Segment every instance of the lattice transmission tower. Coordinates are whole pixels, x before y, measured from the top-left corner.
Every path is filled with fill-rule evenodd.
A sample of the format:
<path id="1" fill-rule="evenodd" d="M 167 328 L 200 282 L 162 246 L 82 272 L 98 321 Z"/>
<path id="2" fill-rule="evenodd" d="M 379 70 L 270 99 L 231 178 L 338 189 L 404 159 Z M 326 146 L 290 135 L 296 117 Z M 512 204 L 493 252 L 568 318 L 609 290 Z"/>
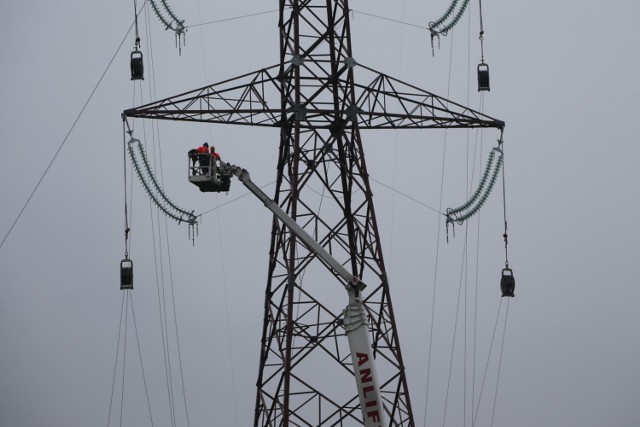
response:
<path id="1" fill-rule="evenodd" d="M 504 128 L 503 122 L 383 74 L 356 62 L 352 52 L 348 0 L 279 0 L 279 21 L 280 56 L 278 64 L 228 80 L 125 111 L 123 116 L 130 117 L 255 126 L 278 127 L 280 134 L 276 189 L 272 198 L 339 261 L 367 284 L 363 298 L 370 322 L 370 333 L 388 425 L 397 426 L 414 426 L 409 393 L 382 251 L 360 133 L 360 129 L 405 128 Z M 363 425 L 348 344 L 342 324 L 342 311 L 347 301 L 342 281 L 274 217 L 272 228 L 255 408 L 254 426 Z"/>

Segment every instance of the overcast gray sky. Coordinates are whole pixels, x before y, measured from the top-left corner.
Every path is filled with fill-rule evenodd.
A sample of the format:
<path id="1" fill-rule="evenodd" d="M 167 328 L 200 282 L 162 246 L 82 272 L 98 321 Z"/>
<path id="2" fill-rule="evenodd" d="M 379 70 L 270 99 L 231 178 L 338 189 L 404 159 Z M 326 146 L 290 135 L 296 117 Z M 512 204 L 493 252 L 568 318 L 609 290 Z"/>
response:
<path id="1" fill-rule="evenodd" d="M 491 68 L 491 91 L 485 95 L 484 112 L 505 121 L 507 208 L 510 236 L 510 261 L 517 281 L 516 298 L 511 301 L 493 426 L 640 426 L 639 252 L 640 112 L 639 0 L 514 2 L 490 0 L 484 2 L 485 56 Z M 0 427 L 107 425 L 122 299 L 117 269 L 124 251 L 122 110 L 142 102 L 129 77 L 128 60 L 135 36 L 131 33 L 42 184 L 0 251 Z M 258 201 L 247 196 L 203 216 L 195 246 L 187 239 L 187 227 L 161 221 L 152 234 L 150 206 L 137 181 L 133 184 L 131 257 L 135 264 L 134 306 L 154 425 L 170 426 L 155 266 L 161 259 L 166 290 L 173 284 L 190 426 L 252 424 L 271 218 Z M 499 274 L 503 265 L 501 192 L 496 192 L 485 206 L 480 223 L 476 361 L 464 353 L 464 316 L 460 313 L 446 418 L 444 409 L 464 245 L 464 226 L 446 245 L 443 225 L 432 211 L 374 181 L 374 196 L 417 426 L 430 425 L 470 425 L 471 398 L 477 400 L 499 303 Z M 5 235 L 67 133 L 134 18 L 132 2 L 15 2 L 1 1 L 0 54 L 0 238 Z M 448 1 L 352 1 L 353 48 L 356 61 L 476 109 L 481 105 L 475 86 L 475 68 L 479 60 L 477 1 L 432 57 L 428 31 L 363 14 L 371 14 L 424 26 L 447 9 Z M 140 21 L 145 58 L 144 101 L 169 96 L 277 63 L 278 57 L 277 13 L 189 28 L 182 56 L 154 16 Z M 472 162 L 467 154 L 480 136 L 463 130 L 447 132 L 443 175 L 443 131 L 362 132 L 370 177 L 437 209 L 443 184 L 443 208 L 463 203 Z M 169 196 L 182 206 L 200 213 L 246 193 L 236 182 L 229 195 L 205 196 L 187 183 L 185 151 L 207 140 L 214 143 L 223 157 L 250 170 L 254 181 L 263 186 L 274 181 L 278 135 L 276 130 L 163 122 L 153 132 L 151 123 L 136 122 L 136 136 L 161 143 L 163 182 Z M 173 11 L 190 25 L 277 9 L 279 2 L 171 0 Z M 138 354 L 129 318 L 123 425 L 150 425 Z M 497 377 L 495 353 L 475 426 L 490 426 Z M 438 235 L 440 239 L 429 403 L 426 407 L 427 353 Z M 478 221 L 472 221 L 469 233 L 468 301 L 473 298 Z M 175 384 L 177 425 L 187 425 L 180 386 Z M 110 425 L 120 425 L 120 394 L 117 390 Z M 493 130 L 481 134 L 485 153 L 499 135 Z M 471 347 L 473 308 L 467 307 L 467 347 Z M 116 388 L 121 389 L 121 363 Z M 171 341 L 176 338 L 170 318 Z"/>

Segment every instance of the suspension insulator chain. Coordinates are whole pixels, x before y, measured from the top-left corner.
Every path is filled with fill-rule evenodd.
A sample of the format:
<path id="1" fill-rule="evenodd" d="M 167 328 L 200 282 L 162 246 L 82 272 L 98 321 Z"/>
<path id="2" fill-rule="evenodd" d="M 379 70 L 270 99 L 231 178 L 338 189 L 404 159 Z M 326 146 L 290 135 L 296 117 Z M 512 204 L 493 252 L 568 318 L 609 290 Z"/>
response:
<path id="1" fill-rule="evenodd" d="M 503 157 L 501 147 L 496 147 L 490 152 L 484 171 L 477 189 L 469 200 L 462 205 L 456 208 L 450 208 L 446 210 L 447 223 L 456 222 L 460 224 L 477 213 L 484 204 L 493 190 L 502 166 Z M 496 153 L 498 154 L 496 160 Z"/>
<path id="2" fill-rule="evenodd" d="M 185 215 L 191 215 L 191 213 L 180 208 L 173 203 L 166 195 L 162 190 L 159 184 L 151 167 L 147 156 L 142 144 L 138 141 L 138 150 L 141 156 L 148 176 L 160 195 L 164 200 L 167 204 L 177 211 Z"/>
<path id="3" fill-rule="evenodd" d="M 444 22 L 451 16 L 457 5 L 458 0 L 453 0 L 451 4 L 445 13 L 437 20 L 429 23 L 429 27 L 431 32 L 432 37 L 442 35 L 446 35 L 450 29 L 452 29 L 458 23 L 465 11 L 469 4 L 469 0 L 464 0 L 454 17 L 446 23 Z"/>
<path id="4" fill-rule="evenodd" d="M 161 0 L 163 6 L 170 19 L 166 18 L 154 0 L 150 0 L 151 5 L 158 19 L 165 25 L 165 29 L 170 29 L 175 32 L 176 44 L 181 55 L 181 48 L 186 42 L 185 34 L 186 32 L 186 28 L 184 24 L 184 20 L 179 19 L 169 6 L 166 0 Z"/>
<path id="5" fill-rule="evenodd" d="M 171 218 L 179 222 L 185 222 L 192 226 L 197 223 L 196 218 L 193 212 L 189 212 L 178 207 L 168 198 L 156 180 L 155 175 L 151 169 L 143 147 L 139 140 L 131 139 L 128 144 L 128 150 L 135 171 L 147 194 L 157 207 L 164 213 Z M 138 143 L 138 148 L 147 173 L 145 174 L 142 169 L 133 146 L 134 141 Z"/>

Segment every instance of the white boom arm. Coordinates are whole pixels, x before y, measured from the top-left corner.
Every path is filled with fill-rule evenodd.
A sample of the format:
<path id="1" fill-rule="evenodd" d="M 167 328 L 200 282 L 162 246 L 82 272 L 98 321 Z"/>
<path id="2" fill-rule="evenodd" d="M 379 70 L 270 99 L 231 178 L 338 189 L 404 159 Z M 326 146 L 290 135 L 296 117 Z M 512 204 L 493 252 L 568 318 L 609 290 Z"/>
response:
<path id="1" fill-rule="evenodd" d="M 248 171 L 237 166 L 221 162 L 221 173 L 232 173 L 248 188 L 250 192 L 260 199 L 268 209 L 274 213 L 291 231 L 311 251 L 339 275 L 347 283 L 345 287 L 349 296 L 349 304 L 343 312 L 344 326 L 349 344 L 362 414 L 365 427 L 379 427 L 386 425 L 384 409 L 382 403 L 371 344 L 369 337 L 369 322 L 361 298 L 361 292 L 365 285 L 360 279 L 352 274 L 319 244 L 282 209 L 258 187 L 252 182 Z"/>

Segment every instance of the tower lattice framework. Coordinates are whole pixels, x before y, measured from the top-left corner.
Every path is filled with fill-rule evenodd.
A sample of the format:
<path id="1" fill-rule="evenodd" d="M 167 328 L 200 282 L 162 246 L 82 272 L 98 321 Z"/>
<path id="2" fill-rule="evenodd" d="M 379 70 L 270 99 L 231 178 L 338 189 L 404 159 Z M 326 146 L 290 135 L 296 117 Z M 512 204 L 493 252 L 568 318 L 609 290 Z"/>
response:
<path id="1" fill-rule="evenodd" d="M 388 426 L 414 426 L 408 388 L 365 161 L 360 129 L 505 127 L 503 122 L 388 76 L 356 62 L 352 54 L 348 0 L 279 0 L 280 59 L 278 64 L 225 81 L 125 111 L 123 116 L 173 120 L 274 127 L 281 128 L 274 200 L 339 261 L 367 284 L 363 299 L 370 323 L 370 333 Z M 348 301 L 342 280 L 296 239 L 282 223 L 273 217 L 255 408 L 254 426 L 346 426 L 363 424 L 347 340 L 342 325 L 342 310 Z"/>

